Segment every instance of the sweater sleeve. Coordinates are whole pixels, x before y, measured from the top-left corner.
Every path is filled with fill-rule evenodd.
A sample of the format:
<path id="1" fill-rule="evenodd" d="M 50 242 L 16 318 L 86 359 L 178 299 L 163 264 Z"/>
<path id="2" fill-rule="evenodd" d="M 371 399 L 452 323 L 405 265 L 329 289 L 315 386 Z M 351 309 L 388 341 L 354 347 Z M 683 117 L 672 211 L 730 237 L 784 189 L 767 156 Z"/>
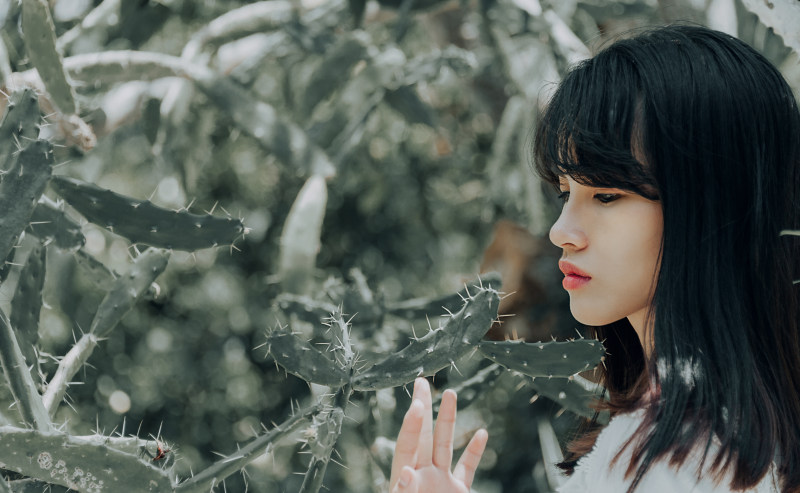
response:
<path id="1" fill-rule="evenodd" d="M 580 459 L 573 474 L 557 489 L 558 493 L 625 493 L 632 483 L 632 477 L 625 479 L 625 472 L 631 460 L 631 447 L 627 448 L 612 468 L 610 462 L 640 425 L 645 413 L 641 410 L 631 413 L 618 415 L 613 418 L 599 436 L 592 451 Z M 710 474 L 702 474 L 698 477 L 699 456 L 690 456 L 679 469 L 671 466 L 663 459 L 652 464 L 638 485 L 636 491 L 650 493 L 672 493 L 676 492 L 695 493 L 733 493 L 729 486 L 730 476 L 717 485 Z M 773 466 L 771 470 L 756 488 L 747 491 L 753 493 L 778 493 Z M 709 457 L 714 457 L 711 450 Z"/>

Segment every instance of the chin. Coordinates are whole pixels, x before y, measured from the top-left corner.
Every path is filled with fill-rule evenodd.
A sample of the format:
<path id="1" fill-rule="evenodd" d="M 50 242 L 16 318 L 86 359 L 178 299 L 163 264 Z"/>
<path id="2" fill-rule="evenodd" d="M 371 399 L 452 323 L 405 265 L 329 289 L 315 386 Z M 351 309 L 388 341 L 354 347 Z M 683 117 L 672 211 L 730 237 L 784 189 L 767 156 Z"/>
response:
<path id="1" fill-rule="evenodd" d="M 621 317 L 608 314 L 604 314 L 601 310 L 593 309 L 588 309 L 584 307 L 574 307 L 571 303 L 570 308 L 571 314 L 576 321 L 586 326 L 598 327 L 610 324 L 625 317 Z"/>

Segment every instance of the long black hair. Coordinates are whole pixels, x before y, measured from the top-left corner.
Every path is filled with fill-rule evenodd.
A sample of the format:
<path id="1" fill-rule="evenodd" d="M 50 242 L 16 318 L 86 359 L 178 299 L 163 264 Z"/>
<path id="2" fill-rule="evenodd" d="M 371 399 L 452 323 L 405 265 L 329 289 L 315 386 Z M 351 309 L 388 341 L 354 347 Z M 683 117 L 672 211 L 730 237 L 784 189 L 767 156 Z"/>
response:
<path id="1" fill-rule="evenodd" d="M 705 463 L 713 435 L 721 444 L 710 468 L 718 478 L 731 471 L 731 489 L 753 488 L 776 462 L 783 492 L 800 492 L 800 296 L 793 280 L 800 278 L 800 245 L 797 238 L 781 232 L 800 229 L 800 113 L 790 88 L 779 72 L 758 52 L 733 36 L 698 26 L 675 25 L 652 29 L 618 41 L 573 68 L 560 83 L 535 130 L 534 153 L 536 172 L 545 180 L 557 186 L 559 176 L 568 175 L 586 185 L 627 189 L 661 203 L 665 223 L 654 300 L 653 353 L 646 358 L 626 319 L 594 330 L 611 348 L 604 375 L 612 414 L 644 406 L 646 418 L 634 437 L 639 437 L 627 475 L 633 475 L 632 492 L 652 463 L 661 457 L 678 466 L 699 446 Z M 598 430 L 585 436 L 561 465 L 568 473 L 595 440 Z M 658 391 L 651 405 L 644 405 L 642 397 L 651 381 Z"/>

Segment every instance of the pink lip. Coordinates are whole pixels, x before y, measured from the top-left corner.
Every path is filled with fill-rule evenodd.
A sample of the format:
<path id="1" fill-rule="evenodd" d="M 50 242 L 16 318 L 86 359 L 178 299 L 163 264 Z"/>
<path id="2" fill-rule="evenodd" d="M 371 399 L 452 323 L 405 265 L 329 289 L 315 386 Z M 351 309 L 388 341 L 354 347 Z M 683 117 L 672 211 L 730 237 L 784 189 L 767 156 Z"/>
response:
<path id="1" fill-rule="evenodd" d="M 559 269 L 566 275 L 562 282 L 562 286 L 567 290 L 572 290 L 580 288 L 586 284 L 591 280 L 591 276 L 568 262 L 561 260 L 563 261 L 559 261 Z"/>

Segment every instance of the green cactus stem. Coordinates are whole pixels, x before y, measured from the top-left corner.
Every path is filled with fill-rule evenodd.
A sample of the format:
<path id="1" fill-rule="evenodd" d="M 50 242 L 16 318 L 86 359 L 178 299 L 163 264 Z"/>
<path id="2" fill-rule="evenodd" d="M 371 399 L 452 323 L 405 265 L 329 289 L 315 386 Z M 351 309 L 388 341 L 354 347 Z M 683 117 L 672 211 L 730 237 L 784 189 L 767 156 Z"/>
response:
<path id="1" fill-rule="evenodd" d="M 316 300 L 308 296 L 288 293 L 280 293 L 276 299 L 276 304 L 282 311 L 296 315 L 300 319 L 315 325 L 320 323 L 332 313 L 336 312 L 338 308 L 334 305 L 324 301 Z"/>
<path id="2" fill-rule="evenodd" d="M 199 249 L 230 244 L 245 231 L 242 222 L 237 219 L 193 214 L 186 211 L 174 211 L 158 207 L 146 200 L 133 199 L 76 179 L 57 176 L 51 180 L 51 187 L 74 208 L 91 222 L 108 229 L 114 233 L 127 238 L 134 243 L 140 243 L 160 248 L 191 251 Z"/>
<path id="3" fill-rule="evenodd" d="M 70 56 L 64 59 L 64 66 L 72 79 L 78 82 L 103 86 L 109 86 L 116 83 L 137 80 L 150 81 L 164 77 L 181 76 L 187 76 L 196 70 L 201 70 L 202 67 L 194 66 L 178 57 L 152 52 L 122 50 L 120 51 L 107 51 Z M 31 78 L 30 74 L 25 73 L 26 78 Z"/>
<path id="4" fill-rule="evenodd" d="M 202 29 L 193 35 L 182 51 L 182 58 L 193 59 L 206 48 L 216 48 L 230 41 L 247 36 L 277 29 L 294 19 L 294 14 L 291 2 L 283 0 L 269 0 L 246 5 L 229 11 L 213 20 Z"/>
<path id="5" fill-rule="evenodd" d="M 386 304 L 386 312 L 393 316 L 409 320 L 424 318 L 432 314 L 441 312 L 442 308 L 452 312 L 458 310 L 463 304 L 465 299 L 469 297 L 468 289 L 465 284 L 465 288 L 456 293 L 436 298 L 419 298 Z M 484 286 L 498 290 L 501 286 L 501 277 L 499 273 L 495 272 L 489 272 L 491 273 L 481 274 L 478 279 L 470 282 L 470 285 L 479 285 Z"/>
<path id="6" fill-rule="evenodd" d="M 337 405 L 324 414 L 315 415 L 309 431 L 308 445 L 311 452 L 311 460 L 299 493 L 317 493 L 321 488 L 327 466 L 336 443 L 341 433 L 341 429 L 345 411 Z"/>
<path id="7" fill-rule="evenodd" d="M 336 365 L 332 359 L 288 331 L 284 329 L 278 328 L 268 333 L 266 342 L 267 352 L 274 360 L 288 372 L 308 382 L 334 387 L 341 387 L 348 381 L 349 375 L 347 371 Z"/>
<path id="8" fill-rule="evenodd" d="M 20 274 L 19 279 L 11 305 L 10 322 L 12 327 L 16 330 L 17 338 L 22 353 L 25 359 L 27 367 L 32 367 L 33 377 L 38 377 L 38 357 L 36 349 L 39 339 L 38 329 L 40 313 L 43 301 L 42 296 L 42 291 L 44 284 L 46 260 L 46 249 L 37 241 L 29 253 L 27 261 Z"/>
<path id="9" fill-rule="evenodd" d="M 358 308 L 358 317 L 353 320 L 354 324 L 362 326 L 375 323 L 381 323 L 386 314 L 408 320 L 419 319 L 439 313 L 444 309 L 453 312 L 459 310 L 468 296 L 469 289 L 465 288 L 456 293 L 436 298 L 421 298 L 387 303 L 383 305 L 373 301 L 367 302 L 366 297 L 361 296 L 364 303 L 372 303 L 372 310 Z M 318 324 L 337 311 L 337 307 L 331 303 L 314 299 L 308 296 L 283 293 L 276 298 L 276 305 L 283 311 L 295 315 L 304 321 L 314 324 Z M 478 285 L 482 284 L 497 289 L 501 286 L 501 275 L 495 272 L 489 272 L 470 282 L 469 285 Z M 352 308 L 353 304 L 346 304 Z"/>
<path id="10" fill-rule="evenodd" d="M 38 125 L 41 119 L 37 96 L 33 90 L 26 88 L 14 92 L 9 96 L 6 109 L 0 127 L 0 162 L 3 170 L 7 170 L 13 164 L 11 160 L 12 154 L 17 151 L 24 142 L 37 139 L 39 132 Z"/>
<path id="11" fill-rule="evenodd" d="M 128 273 L 118 278 L 110 291 L 106 294 L 99 307 L 91 324 L 90 332 L 100 337 L 105 337 L 117 324 L 127 312 L 131 310 L 142 295 L 165 269 L 169 259 L 169 253 L 163 250 L 151 248 L 145 251 L 135 260 Z"/>
<path id="12" fill-rule="evenodd" d="M 17 155 L 14 164 L 0 183 L 0 210 L 4 212 L 0 216 L 0 258 L 7 258 L 9 252 L 22 232 L 28 225 L 36 203 L 43 191 L 52 173 L 52 145 L 44 140 L 37 140 L 22 149 Z"/>
<path id="13" fill-rule="evenodd" d="M 4 491 L 8 491 L 11 493 L 40 493 L 44 492 L 51 493 L 68 493 L 71 491 L 75 491 L 62 486 L 28 478 L 11 481 L 7 485 L 12 489 L 8 490 L 0 490 L 0 492 Z"/>
<path id="14" fill-rule="evenodd" d="M 3 458 L 4 468 L 41 481 L 61 485 L 84 493 L 119 492 L 155 492 L 172 491 L 172 485 L 167 471 L 163 470 L 151 461 L 146 461 L 134 455 L 117 450 L 103 443 L 87 442 L 77 437 L 55 432 L 41 432 L 5 426 L 0 428 L 0 454 Z"/>
<path id="15" fill-rule="evenodd" d="M 410 344 L 397 353 L 376 364 L 366 371 L 355 376 L 352 380 L 353 388 L 357 390 L 372 390 L 403 385 L 412 381 L 419 376 L 429 376 L 453 364 L 458 359 L 473 350 L 496 318 L 500 299 L 499 294 L 494 289 L 474 287 L 473 291 L 477 293 L 468 297 L 459 311 L 448 317 L 443 326 L 428 332 L 425 336 L 412 340 Z"/>
<path id="16" fill-rule="evenodd" d="M 486 389 L 495 382 L 498 378 L 507 373 L 505 369 L 496 363 L 492 363 L 474 374 L 470 378 L 449 387 L 458 394 L 458 405 L 459 409 L 468 407 L 478 398 L 485 393 Z M 433 410 L 437 412 L 441 401 L 442 394 L 438 394 L 434 399 L 432 403 Z"/>
<path id="17" fill-rule="evenodd" d="M 346 373 L 351 373 L 356 357 L 356 355 L 352 348 L 350 336 L 350 325 L 341 310 L 334 311 L 325 323 L 329 328 L 329 330 L 332 334 L 332 339 L 331 348 L 334 354 L 335 361 L 339 367 L 344 369 Z"/>
<path id="18" fill-rule="evenodd" d="M 46 0 L 22 0 L 22 31 L 29 59 L 38 72 L 53 102 L 62 113 L 69 114 L 77 113 L 74 90 L 68 81 L 63 65 L 61 56 L 56 47 L 55 27 Z"/>
<path id="19" fill-rule="evenodd" d="M 147 440 L 134 436 L 107 436 L 99 434 L 83 435 L 73 436 L 79 441 L 88 445 L 103 446 L 107 446 L 116 450 L 133 455 L 139 455 L 143 449 L 152 451 L 156 451 L 159 444 L 156 440 Z M 162 441 L 160 445 L 164 445 Z"/>
<path id="20" fill-rule="evenodd" d="M 169 256 L 164 250 L 148 249 L 135 260 L 128 273 L 117 278 L 100 304 L 91 325 L 89 333 L 83 335 L 79 340 L 61 360 L 58 369 L 48 385 L 44 395 L 44 404 L 50 415 L 54 415 L 65 393 L 71 379 L 88 360 L 97 344 L 98 339 L 106 336 L 135 304 L 152 283 L 166 268 Z"/>
<path id="21" fill-rule="evenodd" d="M 0 86 L 9 87 L 9 79 L 13 73 L 11 68 L 9 54 L 4 40 L 0 39 Z"/>
<path id="22" fill-rule="evenodd" d="M 568 410 L 587 418 L 593 418 L 595 411 L 589 406 L 599 396 L 600 387 L 578 375 L 570 378 L 536 378 L 529 381 L 529 385 L 537 392 L 536 396 L 542 395 L 562 406 L 562 410 Z M 598 417 L 598 422 L 607 424 L 609 417 L 608 411 L 602 411 Z"/>
<path id="23" fill-rule="evenodd" d="M 82 20 L 60 36 L 56 43 L 57 48 L 62 52 L 68 51 L 74 42 L 87 32 L 92 32 L 92 34 L 99 34 L 98 31 L 105 30 L 105 35 L 118 24 L 121 13 L 121 8 L 122 0 L 104 0 L 85 16 Z"/>
<path id="24" fill-rule="evenodd" d="M 5 282 L 9 275 L 12 267 L 14 264 L 14 259 L 18 248 L 12 248 L 9 252 L 2 266 L 0 266 L 0 283 Z"/>
<path id="25" fill-rule="evenodd" d="M 321 404 L 316 404 L 297 413 L 266 433 L 258 437 L 231 455 L 213 464 L 191 478 L 175 486 L 175 493 L 205 493 L 211 491 L 227 477 L 241 469 L 280 440 L 298 430 L 308 417 L 317 414 L 321 408 Z"/>
<path id="26" fill-rule="evenodd" d="M 28 231 L 35 236 L 45 241 L 50 242 L 64 250 L 75 251 L 84 245 L 85 239 L 79 224 L 67 216 L 63 210 L 63 203 L 59 204 L 42 195 L 33 211 Z"/>
<path id="27" fill-rule="evenodd" d="M 65 395 L 71 379 L 83 366 L 91 355 L 98 342 L 97 336 L 91 333 L 83 335 L 61 359 L 58 368 L 56 372 L 48 384 L 43 397 L 44 406 L 46 410 L 51 417 L 55 416 L 59 404 Z"/>
<path id="28" fill-rule="evenodd" d="M 311 175 L 299 192 L 286 218 L 280 240 L 279 273 L 285 289 L 290 292 L 302 294 L 306 289 L 315 268 L 316 257 L 321 245 L 320 239 L 327 202 L 327 189 L 325 177 L 318 175 Z"/>
<path id="29" fill-rule="evenodd" d="M 52 430 L 52 424 L 43 403 L 41 396 L 38 392 L 20 349 L 15 333 L 5 313 L 0 310 L 0 363 L 4 371 L 6 378 L 23 420 L 37 430 L 43 432 L 48 432 Z M 5 439 L 0 439 L 1 446 L 5 446 Z"/>
<path id="30" fill-rule="evenodd" d="M 119 275 L 111 270 L 93 256 L 82 249 L 76 251 L 74 257 L 77 263 L 87 275 L 94 284 L 103 291 L 110 291 L 119 276 Z"/>
<path id="31" fill-rule="evenodd" d="M 478 347 L 481 353 L 487 358 L 508 368 L 532 377 L 544 376 L 549 377 L 567 377 L 582 371 L 588 370 L 599 364 L 605 353 L 603 346 L 599 341 L 588 339 L 580 339 L 571 341 L 526 343 L 521 341 L 505 341 L 501 342 L 489 341 L 481 342 Z"/>

